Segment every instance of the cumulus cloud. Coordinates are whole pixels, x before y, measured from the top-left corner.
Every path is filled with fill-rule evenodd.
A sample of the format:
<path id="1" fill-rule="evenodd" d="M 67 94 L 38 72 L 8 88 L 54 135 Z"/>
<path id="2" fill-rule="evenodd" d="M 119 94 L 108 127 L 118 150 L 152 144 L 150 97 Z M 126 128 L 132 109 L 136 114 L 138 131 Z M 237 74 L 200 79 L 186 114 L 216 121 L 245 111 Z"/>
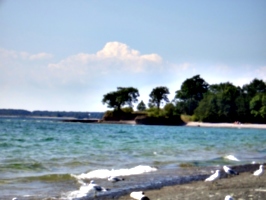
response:
<path id="1" fill-rule="evenodd" d="M 136 50 L 131 48 L 126 44 L 118 42 L 109 42 L 105 44 L 103 48 L 96 52 L 91 54 L 85 53 L 79 53 L 53 63 L 49 60 L 54 55 L 44 52 L 33 54 L 26 51 L 13 51 L 0 48 L 0 64 L 1 72 L 0 77 L 3 83 L 3 80 L 7 86 L 8 85 L 26 82 L 45 87 L 47 86 L 52 87 L 88 87 L 91 83 L 100 82 L 104 77 L 105 81 L 114 82 L 118 81 L 122 83 L 131 81 L 135 82 L 137 76 L 145 77 L 150 76 L 150 73 L 156 73 L 161 69 L 163 61 L 159 55 L 154 53 L 148 54 L 143 54 Z M 136 76 L 133 79 L 132 76 Z"/>
<path id="2" fill-rule="evenodd" d="M 96 53 L 96 55 L 100 58 L 106 58 L 115 57 L 121 59 L 130 59 L 135 57 L 139 57 L 139 52 L 133 49 L 129 49 L 131 48 L 125 44 L 118 42 L 108 42 L 104 47 L 104 48 Z"/>
<path id="3" fill-rule="evenodd" d="M 160 56 L 156 54 L 151 54 L 141 55 L 139 51 L 132 49 L 128 46 L 125 44 L 117 42 L 108 42 L 104 47 L 104 48 L 96 53 L 96 55 L 99 59 L 103 59 L 114 58 L 122 61 L 129 62 L 127 61 L 133 62 L 140 63 L 138 64 L 143 64 L 146 62 L 156 63 L 160 63 L 162 60 Z"/>
<path id="4" fill-rule="evenodd" d="M 118 42 L 107 42 L 103 48 L 96 52 L 91 54 L 85 53 L 80 53 L 66 57 L 66 58 L 53 63 L 49 60 L 54 56 L 44 52 L 33 54 L 26 51 L 12 51 L 0 48 L 0 89 L 5 97 L 9 97 L 9 99 L 3 100 L 0 104 L 9 106 L 12 99 L 26 98 L 24 100 L 30 102 L 39 102 L 45 105 L 54 105 L 60 108 L 61 102 L 65 102 L 65 106 L 69 109 L 74 105 L 82 104 L 82 100 L 86 99 L 92 105 L 98 106 L 101 101 L 102 95 L 113 90 L 119 86 L 132 86 L 139 89 L 143 100 L 148 99 L 148 94 L 154 87 L 161 86 L 169 87 L 170 91 L 169 99 L 174 97 L 175 91 L 179 89 L 183 81 L 198 74 L 210 84 L 216 84 L 229 81 L 236 85 L 241 85 L 246 84 L 255 78 L 266 80 L 266 66 L 256 67 L 250 66 L 231 66 L 227 63 L 223 64 L 201 63 L 186 62 L 180 63 L 171 63 L 164 60 L 160 55 L 153 53 L 145 54 L 135 49 L 133 49 L 126 44 Z M 42 91 L 40 97 L 38 91 Z M 17 101 L 12 104 L 16 105 Z M 46 101 L 50 98 L 50 102 Z M 36 99 L 33 98 L 34 94 Z"/>
<path id="5" fill-rule="evenodd" d="M 103 49 L 99 51 L 94 54 L 90 54 L 82 53 L 75 55 L 69 57 L 57 63 L 50 64 L 49 68 L 68 70 L 72 71 L 74 68 L 77 73 L 83 73 L 88 69 L 93 71 L 97 70 L 98 74 L 99 72 L 103 73 L 119 71 L 126 71 L 135 73 L 142 72 L 146 70 L 151 70 L 162 63 L 162 59 L 159 55 L 155 54 L 142 54 L 138 51 L 131 48 L 127 45 L 119 42 L 107 42 Z"/>

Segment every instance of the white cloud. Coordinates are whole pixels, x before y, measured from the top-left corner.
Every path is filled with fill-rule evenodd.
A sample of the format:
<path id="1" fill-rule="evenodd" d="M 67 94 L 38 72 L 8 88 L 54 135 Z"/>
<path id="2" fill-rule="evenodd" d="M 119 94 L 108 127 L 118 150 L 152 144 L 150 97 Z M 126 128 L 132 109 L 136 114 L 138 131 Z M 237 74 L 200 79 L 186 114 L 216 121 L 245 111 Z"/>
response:
<path id="1" fill-rule="evenodd" d="M 48 53 L 43 52 L 41 53 L 30 55 L 29 54 L 29 59 L 32 60 L 36 60 L 49 59 L 53 57 L 53 55 L 52 54 L 48 54 Z"/>
<path id="2" fill-rule="evenodd" d="M 99 58 L 103 58 L 114 57 L 121 59 L 130 59 L 133 57 L 139 57 L 139 52 L 133 49 L 129 49 L 131 48 L 125 44 L 118 42 L 108 42 L 104 47 L 104 48 L 96 53 L 96 54 Z"/>
<path id="3" fill-rule="evenodd" d="M 132 49 L 125 44 L 117 42 L 108 42 L 103 48 L 103 49 L 99 51 L 95 54 L 88 54 L 82 53 L 75 55 L 69 57 L 57 63 L 50 64 L 48 68 L 60 69 L 68 71 L 73 71 L 74 68 L 77 73 L 83 73 L 88 70 L 99 73 L 105 74 L 109 72 L 117 72 L 124 71 L 136 73 L 142 72 L 148 70 L 152 70 L 152 68 L 157 67 L 162 63 L 162 59 L 159 55 L 155 54 L 146 54 L 142 55 L 139 51 Z"/>
<path id="4" fill-rule="evenodd" d="M 47 77 L 47 71 L 46 67 L 49 60 L 54 55 L 47 53 L 43 52 L 35 54 L 31 54 L 25 51 L 15 51 L 3 49 L 0 48 L 0 70 L 1 68 L 0 78 L 2 82 L 2 87 L 10 88 L 12 86 L 17 85 L 17 87 L 23 86 L 23 83 L 35 84 L 39 83 Z"/>
<path id="5" fill-rule="evenodd" d="M 21 52 L 0 49 L 0 90 L 5 98 L 0 101 L 0 104 L 5 107 L 10 107 L 31 108 L 35 105 L 33 109 L 64 110 L 92 110 L 97 111 L 106 109 L 106 106 L 101 103 L 102 96 L 108 92 L 113 91 L 119 86 L 126 87 L 130 86 L 138 88 L 140 92 L 140 96 L 139 100 L 144 100 L 146 104 L 150 96 L 148 96 L 152 89 L 158 86 L 165 86 L 169 88 L 170 92 L 169 99 L 174 97 L 175 91 L 179 90 L 181 85 L 185 80 L 198 74 L 206 81 L 210 84 L 216 84 L 229 81 L 236 85 L 241 85 L 246 84 L 255 78 L 266 80 L 266 66 L 259 67 L 243 66 L 236 67 L 224 64 L 196 63 L 187 62 L 179 63 L 170 63 L 166 61 L 159 55 L 154 53 L 148 54 L 143 54 L 125 44 L 117 42 L 108 42 L 102 49 L 92 54 L 84 53 L 79 53 L 53 63 L 49 60 L 53 55 L 44 52 L 33 54 L 25 51 Z M 13 99 L 21 99 L 21 101 L 13 101 Z"/>
<path id="6" fill-rule="evenodd" d="M 128 46 L 125 44 L 117 42 L 108 42 L 104 47 L 104 48 L 96 53 L 97 58 L 100 60 L 111 58 L 117 59 L 118 60 L 123 61 L 127 63 L 132 62 L 135 64 L 141 65 L 142 66 L 146 63 L 150 62 L 151 63 L 161 63 L 162 59 L 159 55 L 155 54 L 151 54 L 141 55 L 139 51 L 132 49 Z"/>
<path id="7" fill-rule="evenodd" d="M 0 55 L 2 58 L 9 59 L 15 59 L 32 60 L 40 60 L 49 59 L 53 57 L 53 55 L 48 53 L 43 52 L 35 54 L 31 54 L 27 52 L 18 52 L 10 50 L 2 49 L 0 49 Z"/>
<path id="8" fill-rule="evenodd" d="M 11 58 L 16 59 L 14 58 L 18 58 L 18 53 L 14 51 L 4 49 L 0 48 L 0 56 L 4 59 Z"/>

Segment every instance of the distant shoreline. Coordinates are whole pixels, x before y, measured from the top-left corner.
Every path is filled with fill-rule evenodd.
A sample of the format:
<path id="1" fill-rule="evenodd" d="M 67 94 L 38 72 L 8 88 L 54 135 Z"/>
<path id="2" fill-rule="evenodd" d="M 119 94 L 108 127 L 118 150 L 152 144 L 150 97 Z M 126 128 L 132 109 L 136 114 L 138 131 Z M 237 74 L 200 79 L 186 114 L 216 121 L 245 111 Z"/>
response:
<path id="1" fill-rule="evenodd" d="M 64 122 L 68 122 L 77 123 L 75 122 L 84 123 L 90 123 L 109 124 L 122 124 L 135 125 L 139 125 L 133 120 L 131 120 L 107 121 L 99 119 L 88 118 L 86 119 L 78 119 L 71 117 L 59 117 L 39 116 L 18 116 L 0 115 L 0 118 L 6 118 L 4 117 L 15 118 L 24 118 L 43 119 L 51 119 L 58 120 Z M 266 129 L 266 124 L 251 124 L 243 123 L 238 124 L 232 123 L 222 123 L 224 122 L 219 123 L 199 122 L 188 122 L 183 125 L 179 125 L 181 126 L 194 127 L 203 127 L 222 128 L 249 128 L 262 129 Z"/>
<path id="2" fill-rule="evenodd" d="M 217 123 L 199 122 L 188 122 L 183 125 L 179 125 L 179 126 L 196 127 L 205 127 L 222 128 L 251 128 L 262 129 L 266 129 L 266 124 L 243 124 L 225 123 Z M 100 121 L 96 123 L 111 124 L 122 124 L 139 125 L 133 120 L 129 120 L 111 121 L 104 121 L 100 120 Z"/>
<path id="3" fill-rule="evenodd" d="M 266 129 L 266 124 L 243 124 L 239 123 L 241 124 L 227 123 L 215 123 L 199 122 L 189 122 L 184 126 L 195 127 L 208 127 L 225 128 L 251 128 L 262 129 Z"/>

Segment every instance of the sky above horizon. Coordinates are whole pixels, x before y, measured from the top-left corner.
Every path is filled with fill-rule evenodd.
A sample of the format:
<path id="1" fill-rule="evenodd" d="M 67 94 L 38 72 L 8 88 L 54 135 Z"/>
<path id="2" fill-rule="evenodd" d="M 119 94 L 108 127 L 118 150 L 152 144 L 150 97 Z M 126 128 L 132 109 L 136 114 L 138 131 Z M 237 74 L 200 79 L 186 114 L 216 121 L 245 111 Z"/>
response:
<path id="1" fill-rule="evenodd" d="M 107 105 L 102 104 L 103 95 L 109 92 L 116 91 L 117 87 L 136 87 L 140 92 L 139 103 L 142 99 L 147 106 L 149 95 L 153 88 L 160 86 L 168 87 L 170 92 L 169 99 L 172 100 L 184 81 L 198 74 L 209 84 L 215 84 L 230 82 L 237 86 L 241 86 L 249 83 L 255 78 L 266 81 L 266 0 L 203 0 L 199 1 L 191 0 L 186 1 L 180 0 L 158 1 L 160 0 L 132 1 L 118 0 L 114 1 L 70 0 L 60 0 L 54 1 L 38 0 L 17 1 L 11 0 L 0 0 L 0 90 L 1 94 L 0 108 L 59 111 L 87 111 L 91 112 L 108 110 Z"/>

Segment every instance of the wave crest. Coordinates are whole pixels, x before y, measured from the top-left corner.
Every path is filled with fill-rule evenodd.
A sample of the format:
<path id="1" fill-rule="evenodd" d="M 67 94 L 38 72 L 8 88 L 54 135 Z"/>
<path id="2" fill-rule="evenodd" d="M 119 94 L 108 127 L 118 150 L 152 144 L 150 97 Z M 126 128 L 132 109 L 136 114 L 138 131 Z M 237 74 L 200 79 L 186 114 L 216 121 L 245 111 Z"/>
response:
<path id="1" fill-rule="evenodd" d="M 121 169 L 113 170 L 115 169 L 110 170 L 106 169 L 93 170 L 93 171 L 87 173 L 83 173 L 79 175 L 76 175 L 72 174 L 70 175 L 80 180 L 81 179 L 91 179 L 95 178 L 104 179 L 109 177 L 110 176 L 126 176 L 135 175 L 157 171 L 157 169 L 153 167 L 141 165 L 135 167 L 126 169 Z"/>

